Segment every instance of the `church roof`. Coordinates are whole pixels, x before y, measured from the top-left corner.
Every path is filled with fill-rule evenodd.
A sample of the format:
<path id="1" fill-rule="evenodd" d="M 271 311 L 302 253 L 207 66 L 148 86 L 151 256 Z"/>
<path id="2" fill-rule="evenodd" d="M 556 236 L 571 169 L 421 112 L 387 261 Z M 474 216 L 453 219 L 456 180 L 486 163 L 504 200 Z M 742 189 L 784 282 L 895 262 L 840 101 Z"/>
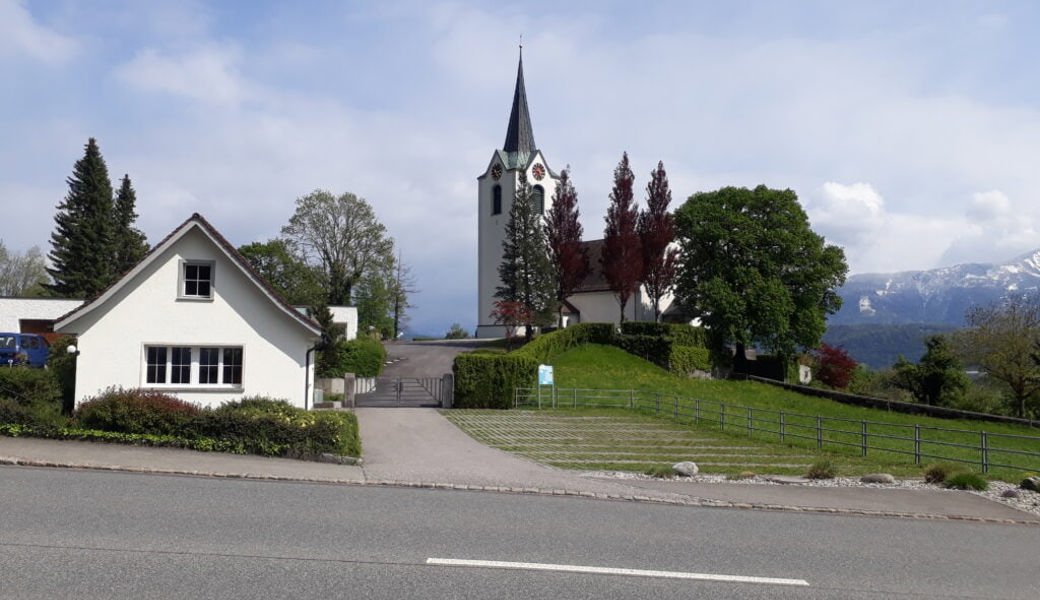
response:
<path id="1" fill-rule="evenodd" d="M 510 156 L 512 165 L 525 164 L 528 157 L 536 151 L 536 146 L 528 106 L 524 81 L 521 49 L 516 84 L 506 137 L 502 150 Z"/>

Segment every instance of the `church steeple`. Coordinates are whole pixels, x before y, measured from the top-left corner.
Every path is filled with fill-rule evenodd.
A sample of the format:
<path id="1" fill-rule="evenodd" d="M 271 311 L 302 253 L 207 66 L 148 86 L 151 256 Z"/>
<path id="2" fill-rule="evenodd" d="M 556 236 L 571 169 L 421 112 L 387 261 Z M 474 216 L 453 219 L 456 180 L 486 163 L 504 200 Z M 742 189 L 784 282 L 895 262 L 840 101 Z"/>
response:
<path id="1" fill-rule="evenodd" d="M 518 163 L 522 164 L 536 149 L 526 95 L 524 82 L 521 45 L 516 84 L 511 112 L 505 141 L 502 150 L 512 157 L 516 157 Z"/>

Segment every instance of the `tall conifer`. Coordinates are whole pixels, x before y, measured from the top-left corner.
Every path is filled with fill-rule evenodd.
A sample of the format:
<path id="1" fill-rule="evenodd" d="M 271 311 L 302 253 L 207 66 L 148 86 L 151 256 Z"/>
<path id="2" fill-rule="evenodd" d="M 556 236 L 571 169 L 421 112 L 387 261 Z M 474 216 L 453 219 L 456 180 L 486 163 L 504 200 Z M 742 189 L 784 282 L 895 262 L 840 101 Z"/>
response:
<path id="1" fill-rule="evenodd" d="M 89 298 L 95 296 L 113 281 L 115 270 L 112 251 L 114 236 L 114 209 L 112 188 L 105 162 L 94 138 L 89 138 L 84 156 L 75 163 L 72 176 L 67 179 L 69 190 L 64 200 L 58 205 L 55 217 L 56 228 L 51 237 L 52 251 L 48 254 L 52 266 L 47 269 L 54 281 L 46 287 L 56 296 Z"/>
<path id="2" fill-rule="evenodd" d="M 673 216 L 667 211 L 671 200 L 671 194 L 663 162 L 659 162 L 657 168 L 651 172 L 651 179 L 647 187 L 647 208 L 640 212 L 637 226 L 643 257 L 642 281 L 653 306 L 655 321 L 660 321 L 660 299 L 672 288 L 675 277 L 678 249 L 668 247 L 674 241 L 675 231 Z"/>
<path id="3" fill-rule="evenodd" d="M 560 180 L 555 192 L 551 208 L 545 219 L 545 227 L 552 266 L 555 274 L 556 297 L 562 327 L 562 317 L 563 303 L 581 284 L 590 271 L 590 263 L 587 251 L 581 240 L 583 232 L 579 219 L 578 201 L 577 194 L 569 175 L 569 169 L 564 169 L 560 175 Z"/>
<path id="4" fill-rule="evenodd" d="M 144 234 L 133 226 L 138 216 L 136 212 L 136 193 L 132 186 L 129 175 L 124 175 L 116 199 L 114 208 L 116 226 L 114 244 L 115 273 L 117 276 L 129 270 L 141 260 L 148 251 L 149 247 Z"/>

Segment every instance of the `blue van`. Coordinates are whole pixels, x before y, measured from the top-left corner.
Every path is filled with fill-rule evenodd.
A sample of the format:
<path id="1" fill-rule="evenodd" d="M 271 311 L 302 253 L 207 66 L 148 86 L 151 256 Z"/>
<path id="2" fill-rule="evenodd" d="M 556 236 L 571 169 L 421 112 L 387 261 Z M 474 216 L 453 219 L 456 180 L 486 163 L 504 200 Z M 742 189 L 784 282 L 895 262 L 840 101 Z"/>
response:
<path id="1" fill-rule="evenodd" d="M 42 336 L 34 334 L 10 333 L 0 332 L 0 366 L 11 366 L 22 365 L 39 368 L 46 366 L 49 350 L 48 344 Z"/>

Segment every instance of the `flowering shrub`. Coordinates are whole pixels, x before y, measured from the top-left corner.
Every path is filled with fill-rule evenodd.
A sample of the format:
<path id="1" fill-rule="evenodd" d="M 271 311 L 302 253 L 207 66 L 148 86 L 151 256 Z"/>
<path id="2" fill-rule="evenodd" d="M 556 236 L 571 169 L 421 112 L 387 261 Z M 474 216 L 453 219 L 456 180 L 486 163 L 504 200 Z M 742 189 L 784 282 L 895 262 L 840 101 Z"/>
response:
<path id="1" fill-rule="evenodd" d="M 82 428 L 134 434 L 177 434 L 203 411 L 198 406 L 164 393 L 154 391 L 137 389 L 110 388 L 100 395 L 92 398 L 81 404 L 73 416 Z"/>

